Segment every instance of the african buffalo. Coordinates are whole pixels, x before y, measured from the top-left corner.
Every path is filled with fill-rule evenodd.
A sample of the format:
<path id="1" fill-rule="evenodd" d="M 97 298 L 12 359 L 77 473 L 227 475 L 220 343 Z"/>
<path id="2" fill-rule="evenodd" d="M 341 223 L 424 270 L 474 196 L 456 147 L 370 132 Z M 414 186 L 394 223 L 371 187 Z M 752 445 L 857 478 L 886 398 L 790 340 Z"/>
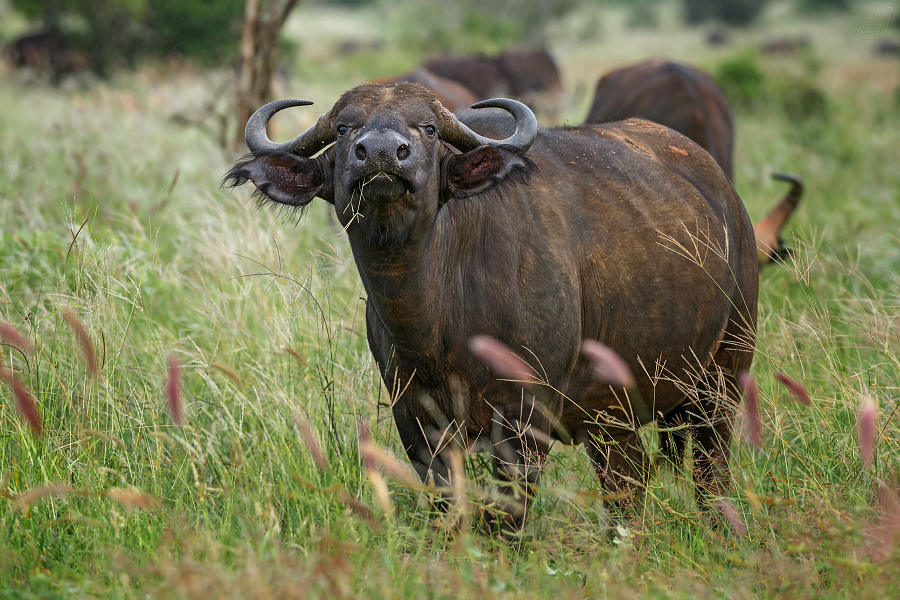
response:
<path id="1" fill-rule="evenodd" d="M 547 104 L 553 102 L 562 89 L 559 69 L 547 50 L 532 50 L 512 49 L 493 57 L 483 55 L 451 56 L 435 58 L 424 63 L 423 67 L 438 76 L 455 81 L 464 86 L 480 99 L 502 96 L 508 96 L 524 102 Z"/>
<path id="2" fill-rule="evenodd" d="M 719 164 L 729 179 L 733 179 L 732 159 L 734 132 L 731 111 L 723 92 L 708 75 L 690 66 L 656 60 L 618 69 L 604 75 L 598 82 L 593 105 L 585 123 L 602 123 L 634 117 L 645 118 L 676 130 L 705 148 Z M 759 240 L 760 266 L 774 262 L 775 257 L 783 257 L 783 247 L 780 236 L 781 230 L 797 206 L 802 193 L 802 182 L 795 176 L 791 176 L 792 188 L 785 198 L 756 229 L 764 235 Z"/>
<path id="3" fill-rule="evenodd" d="M 367 297 L 367 340 L 392 398 L 393 415 L 404 447 L 419 476 L 450 489 L 453 447 L 491 451 L 500 488 L 497 504 L 506 512 L 501 524 L 508 531 L 520 527 L 551 439 L 586 445 L 604 487 L 627 496 L 633 482 L 646 480 L 648 464 L 636 428 L 650 421 L 671 427 L 676 452 L 690 430 L 694 443 L 694 472 L 700 489 L 713 496 L 725 493 L 730 478 L 727 464 L 734 409 L 739 399 L 735 375 L 749 368 L 754 354 L 759 270 L 752 226 L 738 194 L 707 152 L 672 130 L 638 118 L 605 125 L 539 130 L 533 112 L 509 98 L 484 101 L 458 119 L 421 86 L 364 84 L 345 93 L 315 125 L 288 143 L 272 143 L 265 132 L 270 117 L 284 108 L 312 104 L 301 100 L 278 100 L 259 109 L 247 123 L 246 139 L 251 152 L 227 173 L 225 183 L 233 186 L 252 181 L 262 201 L 300 208 L 319 197 L 332 204 L 346 231 Z M 537 380 L 526 385 L 494 376 L 469 348 L 470 339 L 486 333 L 529 358 Z M 636 388 L 626 392 L 595 378 L 591 363 L 582 352 L 582 340 L 596 340 L 617 351 L 637 376 Z M 515 124 L 504 134 L 510 113 Z"/>
<path id="4" fill-rule="evenodd" d="M 373 82 L 386 85 L 404 83 L 417 83 L 429 89 L 443 106 L 454 113 L 457 109 L 469 107 L 478 101 L 474 94 L 458 82 L 443 78 L 435 75 L 423 67 L 419 67 L 413 71 L 392 77 L 378 80 Z"/>
<path id="5" fill-rule="evenodd" d="M 648 119 L 676 130 L 705 148 L 719 164 L 730 179 L 733 174 L 733 149 L 734 129 L 732 115 L 724 93 L 708 75 L 690 66 L 672 62 L 654 60 L 614 70 L 604 75 L 597 84 L 593 103 L 585 123 L 597 124 L 637 117 Z"/>

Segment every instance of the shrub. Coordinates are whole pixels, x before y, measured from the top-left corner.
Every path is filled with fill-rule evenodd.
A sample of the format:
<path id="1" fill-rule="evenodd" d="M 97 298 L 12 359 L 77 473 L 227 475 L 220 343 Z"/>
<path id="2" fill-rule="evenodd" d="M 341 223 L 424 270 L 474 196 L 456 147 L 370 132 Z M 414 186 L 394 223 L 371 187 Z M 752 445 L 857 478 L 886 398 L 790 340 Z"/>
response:
<path id="1" fill-rule="evenodd" d="M 737 106 L 748 107 L 762 99 L 766 90 L 766 78 L 758 63 L 757 55 L 752 52 L 745 52 L 726 60 L 718 65 L 714 73 L 714 78 L 723 90 L 731 103 Z"/>

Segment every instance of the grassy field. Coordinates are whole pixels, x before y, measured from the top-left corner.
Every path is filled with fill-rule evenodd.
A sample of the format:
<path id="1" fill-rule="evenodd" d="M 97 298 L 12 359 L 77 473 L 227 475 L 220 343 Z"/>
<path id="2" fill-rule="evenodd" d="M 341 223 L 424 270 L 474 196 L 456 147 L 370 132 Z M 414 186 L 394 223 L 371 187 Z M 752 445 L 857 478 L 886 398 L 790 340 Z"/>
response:
<path id="1" fill-rule="evenodd" d="M 785 191 L 768 177 L 775 170 L 802 174 L 808 190 L 792 225 L 793 260 L 767 269 L 761 279 L 758 350 L 752 373 L 759 385 L 764 440 L 758 449 L 739 439 L 733 444 L 733 505 L 747 532 L 739 536 L 700 513 L 686 472 L 660 463 L 641 513 L 611 526 L 587 457 L 580 449 L 554 448 L 521 543 L 512 545 L 452 526 L 447 518 L 429 513 L 428 493 L 387 472 L 387 503 L 359 457 L 358 423 L 369 429 L 377 446 L 405 463 L 379 376 L 365 341 L 363 292 L 347 243 L 319 201 L 300 220 L 256 210 L 247 190 L 221 191 L 220 178 L 235 159 L 200 127 L 186 126 L 172 115 L 199 115 L 223 75 L 156 65 L 87 86 L 56 89 L 0 73 L 0 316 L 34 341 L 32 352 L 1 345 L 0 360 L 29 387 L 43 415 L 43 436 L 31 434 L 7 386 L 0 387 L 0 598 L 190 598 L 425 597 L 876 598 L 900 596 L 900 426 L 900 168 L 900 63 L 876 56 L 855 29 L 874 6 L 862 2 L 851 14 L 803 15 L 778 2 L 753 29 L 735 34 L 726 48 L 705 47 L 702 30 L 676 26 L 667 3 L 655 29 L 628 29 L 626 8 L 552 24 L 566 88 L 561 118 L 574 124 L 584 117 L 595 77 L 614 65 L 651 56 L 688 60 L 714 72 L 735 61 L 757 66 L 764 77 L 757 96 L 737 108 L 736 186 L 755 220 Z M 417 58 L 388 43 L 377 55 L 338 57 L 331 51 L 344 36 L 371 31 L 371 14 L 303 7 L 288 26 L 301 45 L 281 94 L 313 99 L 317 106 L 278 118 L 272 136 L 282 140 L 312 123 L 347 86 L 415 64 Z M 768 37 L 803 33 L 813 40 L 811 52 L 789 57 L 754 57 L 745 51 Z M 857 411 L 867 397 L 876 405 L 876 445 L 872 466 L 864 466 L 857 437 Z M 175 425 L 165 403 L 169 356 L 180 364 L 185 424 Z M 777 372 L 800 381 L 813 399 L 811 408 L 800 404 L 774 379 Z M 318 465 L 301 436 L 297 414 L 307 421 L 325 456 Z M 486 477 L 484 456 L 465 462 L 473 492 Z M 94 354 L 99 374 L 90 376 L 88 354 Z M 90 347 L 76 333 L 82 324 Z M 586 34 L 582 22 L 599 24 Z"/>

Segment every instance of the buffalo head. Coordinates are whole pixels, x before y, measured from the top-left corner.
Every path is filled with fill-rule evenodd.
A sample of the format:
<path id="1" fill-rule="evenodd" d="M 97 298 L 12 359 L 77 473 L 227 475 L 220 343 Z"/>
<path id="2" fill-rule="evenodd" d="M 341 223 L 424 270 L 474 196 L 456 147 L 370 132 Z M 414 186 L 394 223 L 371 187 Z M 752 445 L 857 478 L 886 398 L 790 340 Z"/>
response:
<path id="1" fill-rule="evenodd" d="M 279 100 L 263 106 L 248 121 L 245 134 L 251 153 L 226 175 L 226 184 L 239 185 L 252 180 L 262 201 L 302 208 L 317 196 L 334 204 L 339 219 L 345 227 L 356 221 L 367 243 L 399 243 L 427 230 L 440 206 L 452 198 L 463 198 L 486 191 L 506 181 L 524 180 L 535 168 L 524 154 L 535 141 L 538 122 L 528 107 L 511 99 L 494 99 L 475 104 L 474 108 L 498 107 L 512 114 L 516 122 L 516 132 L 507 139 L 497 140 L 483 137 L 461 123 L 426 90 L 415 83 L 386 86 L 366 84 L 347 92 L 310 130 L 285 143 L 272 143 L 265 131 L 270 117 L 284 108 L 313 104 L 302 100 Z"/>

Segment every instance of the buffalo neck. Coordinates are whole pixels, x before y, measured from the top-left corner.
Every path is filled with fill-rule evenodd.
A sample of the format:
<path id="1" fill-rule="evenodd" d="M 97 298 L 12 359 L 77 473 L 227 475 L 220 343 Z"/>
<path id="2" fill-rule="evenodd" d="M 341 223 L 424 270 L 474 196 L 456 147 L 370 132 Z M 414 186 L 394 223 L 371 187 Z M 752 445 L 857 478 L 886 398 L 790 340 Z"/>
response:
<path id="1" fill-rule="evenodd" d="M 355 260 L 370 303 L 399 350 L 419 352 L 436 342 L 453 302 L 462 302 L 467 291 L 460 288 L 466 284 L 457 276 L 461 269 L 470 268 L 485 255 L 476 248 L 486 240 L 484 214 L 477 208 L 473 209 L 477 199 L 468 199 L 459 201 L 452 201 L 439 209 L 431 222 L 416 228 L 403 244 L 369 244 L 361 232 L 352 227 L 348 233 Z"/>

